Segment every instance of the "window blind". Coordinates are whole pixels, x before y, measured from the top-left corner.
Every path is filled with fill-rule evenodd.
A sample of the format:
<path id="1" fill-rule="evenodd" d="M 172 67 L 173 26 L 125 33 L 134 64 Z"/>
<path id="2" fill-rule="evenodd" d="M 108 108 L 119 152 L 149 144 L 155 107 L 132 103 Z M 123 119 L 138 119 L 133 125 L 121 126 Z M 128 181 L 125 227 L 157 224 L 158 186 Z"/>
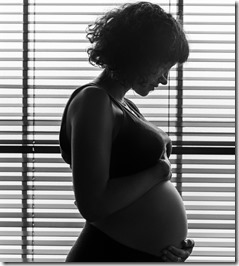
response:
<path id="1" fill-rule="evenodd" d="M 235 7 L 232 1 L 200 1 L 184 0 L 184 27 L 189 37 L 191 51 L 189 61 L 184 65 L 183 74 L 183 126 L 182 143 L 193 147 L 197 146 L 206 150 L 201 154 L 182 154 L 182 194 L 186 206 L 189 224 L 189 235 L 196 240 L 196 246 L 192 257 L 187 261 L 198 262 L 235 262 L 235 175 L 235 158 L 233 153 L 227 152 L 234 146 L 235 118 L 235 33 Z M 208 154 L 207 150 L 211 148 L 215 151 Z"/>
<path id="2" fill-rule="evenodd" d="M 106 11 L 124 2 L 120 0 L 115 3 L 108 1 L 50 0 L 2 0 L 0 4 L 0 71 L 0 115 L 1 119 L 0 144 L 0 244 L 0 261 L 9 262 L 63 262 L 68 252 L 81 230 L 84 222 L 74 205 L 70 168 L 63 162 L 59 153 L 58 135 L 61 117 L 66 101 L 75 88 L 91 80 L 100 73 L 100 69 L 92 67 L 88 62 L 86 49 L 89 45 L 85 37 L 85 27 Z M 171 71 L 168 86 L 161 86 L 144 99 L 131 91 L 126 95 L 135 102 L 145 117 L 167 132 L 173 141 L 173 152 L 171 159 L 173 170 L 172 181 L 182 196 L 186 207 L 189 225 L 189 237 L 196 241 L 196 245 L 187 262 L 235 262 L 235 254 L 235 119 L 235 5 L 233 1 L 197 0 L 164 1 L 156 2 L 176 17 L 181 18 L 190 43 L 190 56 L 188 62 L 181 66 L 176 65 Z"/>

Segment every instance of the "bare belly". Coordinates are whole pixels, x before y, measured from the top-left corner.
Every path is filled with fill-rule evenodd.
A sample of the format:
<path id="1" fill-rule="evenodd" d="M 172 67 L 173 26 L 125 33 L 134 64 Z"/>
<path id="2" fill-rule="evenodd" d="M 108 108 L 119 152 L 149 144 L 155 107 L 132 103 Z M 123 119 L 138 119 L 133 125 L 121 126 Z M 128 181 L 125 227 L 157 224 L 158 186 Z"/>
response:
<path id="1" fill-rule="evenodd" d="M 131 205 L 112 215 L 103 221 L 95 223 L 96 226 L 114 239 L 123 244 L 133 248 L 159 256 L 161 255 L 160 251 L 170 245 L 173 245 L 177 247 L 181 247 L 181 241 L 185 239 L 187 235 L 187 218 L 183 202 L 179 194 L 174 186 L 169 180 L 158 184 L 139 199 Z"/>

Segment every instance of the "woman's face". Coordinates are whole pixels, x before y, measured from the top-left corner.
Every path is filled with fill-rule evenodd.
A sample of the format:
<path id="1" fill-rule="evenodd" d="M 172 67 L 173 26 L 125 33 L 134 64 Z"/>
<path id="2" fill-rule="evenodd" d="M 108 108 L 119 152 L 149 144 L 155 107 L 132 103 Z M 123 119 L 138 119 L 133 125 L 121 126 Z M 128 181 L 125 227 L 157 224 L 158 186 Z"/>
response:
<path id="1" fill-rule="evenodd" d="M 141 80 L 140 77 L 135 81 L 132 87 L 133 90 L 138 94 L 142 96 L 144 96 L 148 95 L 149 92 L 154 90 L 160 84 L 166 85 L 168 80 L 168 75 L 169 71 L 174 64 L 170 63 L 164 64 L 154 69 L 149 75 L 146 82 L 139 81 Z"/>

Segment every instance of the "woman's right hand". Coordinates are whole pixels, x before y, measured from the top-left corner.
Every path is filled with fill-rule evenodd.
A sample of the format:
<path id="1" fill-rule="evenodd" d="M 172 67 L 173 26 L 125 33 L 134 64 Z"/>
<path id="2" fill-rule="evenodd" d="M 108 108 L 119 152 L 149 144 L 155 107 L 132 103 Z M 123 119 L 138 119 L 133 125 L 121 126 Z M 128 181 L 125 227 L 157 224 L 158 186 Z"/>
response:
<path id="1" fill-rule="evenodd" d="M 171 179 L 172 175 L 172 171 L 171 164 L 167 156 L 166 152 L 165 152 L 163 157 L 160 159 L 158 161 L 155 167 L 156 167 L 157 175 L 160 176 L 161 181 L 166 181 Z"/>
<path id="2" fill-rule="evenodd" d="M 163 255 L 162 257 L 163 261 L 166 262 L 182 262 L 186 261 L 189 256 L 190 256 L 195 245 L 195 244 L 194 240 L 190 239 L 185 239 L 187 240 L 182 241 L 182 248 L 177 248 L 173 246 L 169 246 L 167 249 L 163 250 L 164 257 Z"/>

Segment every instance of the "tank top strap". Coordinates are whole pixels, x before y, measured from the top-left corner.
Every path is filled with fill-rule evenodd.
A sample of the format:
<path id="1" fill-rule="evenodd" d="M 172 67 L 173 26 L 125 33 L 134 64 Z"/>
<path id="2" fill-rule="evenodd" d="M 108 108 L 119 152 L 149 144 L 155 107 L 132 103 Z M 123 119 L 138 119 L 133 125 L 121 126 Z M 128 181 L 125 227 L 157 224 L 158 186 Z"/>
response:
<path id="1" fill-rule="evenodd" d="M 107 92 L 108 91 L 104 89 L 104 88 L 93 82 L 87 85 L 93 85 L 97 87 L 102 88 L 107 94 L 110 99 L 115 105 L 121 109 L 125 117 L 125 112 L 123 104 L 122 104 Z"/>

